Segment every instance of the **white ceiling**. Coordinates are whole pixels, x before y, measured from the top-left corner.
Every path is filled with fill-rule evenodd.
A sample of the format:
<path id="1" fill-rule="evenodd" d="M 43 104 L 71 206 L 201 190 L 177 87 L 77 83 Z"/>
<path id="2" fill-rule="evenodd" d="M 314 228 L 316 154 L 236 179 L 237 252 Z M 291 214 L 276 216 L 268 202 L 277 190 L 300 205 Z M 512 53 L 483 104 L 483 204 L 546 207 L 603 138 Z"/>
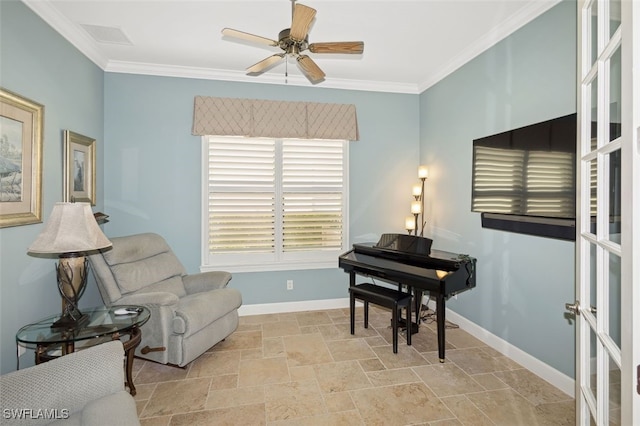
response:
<path id="1" fill-rule="evenodd" d="M 107 72 L 116 72 L 307 86 L 311 85 L 292 61 L 288 65 L 288 77 L 285 81 L 285 63 L 280 64 L 261 76 L 245 76 L 245 68 L 275 53 L 281 52 L 279 48 L 251 44 L 221 37 L 221 29 L 228 27 L 277 40 L 280 31 L 291 26 L 291 0 L 222 1 L 206 0 L 23 0 L 27 5 L 89 58 Z M 323 0 L 300 0 L 304 4 L 318 10 L 310 31 L 309 42 L 350 41 L 364 40 L 365 47 L 363 55 L 309 54 L 327 75 L 325 80 L 315 86 L 408 93 L 420 93 L 474 57 L 556 4 L 560 0 L 420 0 L 409 1 Z M 86 31 L 86 24 L 120 29 L 132 44 L 99 42 Z"/>

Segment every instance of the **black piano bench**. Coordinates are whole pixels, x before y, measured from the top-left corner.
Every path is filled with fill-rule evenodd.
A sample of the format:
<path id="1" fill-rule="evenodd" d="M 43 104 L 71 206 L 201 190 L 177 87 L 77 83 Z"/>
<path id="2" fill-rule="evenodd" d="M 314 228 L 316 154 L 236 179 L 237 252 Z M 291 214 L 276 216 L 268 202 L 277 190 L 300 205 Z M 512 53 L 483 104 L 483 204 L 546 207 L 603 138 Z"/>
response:
<path id="1" fill-rule="evenodd" d="M 397 290 L 368 283 L 364 283 L 349 287 L 350 299 L 350 317 L 351 335 L 355 334 L 355 298 L 364 301 L 364 327 L 368 329 L 368 304 L 371 303 L 391 309 L 392 313 L 393 353 L 398 353 L 398 320 L 400 311 L 403 307 L 406 308 L 406 315 L 409 320 L 411 317 L 411 294 Z M 407 345 L 411 345 L 411 332 L 407 332 Z"/>

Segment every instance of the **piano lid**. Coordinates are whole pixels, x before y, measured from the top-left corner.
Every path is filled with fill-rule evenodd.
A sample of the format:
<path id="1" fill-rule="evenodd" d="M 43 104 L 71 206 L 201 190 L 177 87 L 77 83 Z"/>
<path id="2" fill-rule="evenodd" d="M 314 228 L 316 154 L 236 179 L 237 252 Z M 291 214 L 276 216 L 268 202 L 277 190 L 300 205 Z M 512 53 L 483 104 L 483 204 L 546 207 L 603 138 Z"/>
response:
<path id="1" fill-rule="evenodd" d="M 445 271 L 450 271 L 457 270 L 465 259 L 457 254 L 436 250 L 431 251 L 432 240 L 424 237 L 414 236 L 406 234 L 383 234 L 377 243 L 353 244 L 353 248 L 356 253 L 366 254 L 372 256 L 377 256 L 417 266 L 434 269 L 439 269 Z"/>

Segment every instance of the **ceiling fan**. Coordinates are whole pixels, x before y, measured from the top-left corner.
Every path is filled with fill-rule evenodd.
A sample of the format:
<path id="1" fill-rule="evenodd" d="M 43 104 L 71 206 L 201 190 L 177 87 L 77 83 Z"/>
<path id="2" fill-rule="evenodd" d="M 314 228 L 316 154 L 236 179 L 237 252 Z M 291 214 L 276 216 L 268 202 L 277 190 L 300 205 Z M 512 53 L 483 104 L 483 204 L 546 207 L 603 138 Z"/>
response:
<path id="1" fill-rule="evenodd" d="M 258 75 L 264 72 L 286 59 L 287 55 L 295 58 L 300 68 L 309 81 L 314 84 L 323 81 L 326 75 L 315 62 L 308 55 L 300 53 L 306 50 L 319 54 L 327 53 L 340 54 L 362 54 L 365 46 L 362 41 L 324 42 L 308 44 L 308 32 L 316 14 L 316 10 L 302 4 L 297 4 L 296 0 L 292 0 L 292 26 L 279 32 L 278 41 L 264 37 L 229 28 L 224 28 L 221 33 L 226 36 L 275 47 L 282 49 L 283 53 L 278 53 L 266 58 L 247 68 L 247 74 Z"/>

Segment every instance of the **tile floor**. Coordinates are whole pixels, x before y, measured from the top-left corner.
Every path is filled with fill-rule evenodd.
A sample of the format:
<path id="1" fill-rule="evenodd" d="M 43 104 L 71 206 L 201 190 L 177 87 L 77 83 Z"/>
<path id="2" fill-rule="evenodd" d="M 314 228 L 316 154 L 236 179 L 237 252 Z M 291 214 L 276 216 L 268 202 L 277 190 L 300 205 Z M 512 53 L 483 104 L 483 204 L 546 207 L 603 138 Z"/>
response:
<path id="1" fill-rule="evenodd" d="M 423 323 L 410 347 L 401 336 L 398 355 L 392 353 L 391 342 L 390 311 L 371 307 L 369 329 L 364 329 L 362 308 L 358 308 L 355 336 L 349 333 L 349 309 L 343 309 L 249 316 L 241 317 L 238 330 L 183 369 L 135 359 L 134 365 L 138 412 L 143 426 L 168 425 L 508 425 L 575 425 L 574 399 L 460 329 L 446 329 L 447 349 L 445 363 L 438 363 L 435 324 Z"/>

